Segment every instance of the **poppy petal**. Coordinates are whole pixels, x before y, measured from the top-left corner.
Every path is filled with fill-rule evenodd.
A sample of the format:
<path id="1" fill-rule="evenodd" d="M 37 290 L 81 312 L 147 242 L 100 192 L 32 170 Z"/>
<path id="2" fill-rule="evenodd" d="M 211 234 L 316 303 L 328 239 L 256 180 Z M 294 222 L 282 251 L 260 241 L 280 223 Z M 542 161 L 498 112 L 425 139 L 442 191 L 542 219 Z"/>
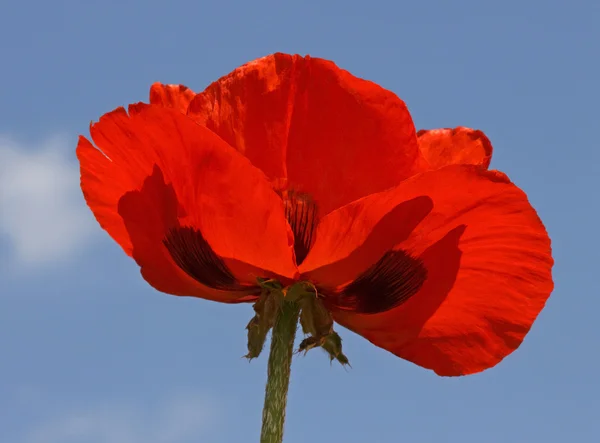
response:
<path id="1" fill-rule="evenodd" d="M 441 375 L 463 375 L 478 372 L 495 365 L 519 346 L 553 289 L 551 270 L 553 263 L 549 238 L 542 223 L 523 192 L 498 171 L 486 171 L 477 166 L 453 165 L 413 177 L 391 190 L 368 197 L 330 214 L 317 229 L 315 245 L 300 269 L 304 278 L 311 278 L 324 288 L 325 296 L 337 322 L 363 336 L 376 345 Z M 426 270 L 426 278 L 420 280 L 413 276 L 420 265 Z M 401 253 L 393 260 L 380 253 L 386 249 Z M 320 243 L 329 247 L 338 244 L 342 252 L 328 252 Z M 425 196 L 433 203 L 431 212 L 426 213 Z M 415 216 L 402 209 L 410 208 L 422 212 Z M 357 283 L 371 281 L 371 289 Z M 386 215 L 382 208 L 386 203 L 389 209 Z M 386 230 L 390 242 L 384 244 Z M 387 302 L 390 310 L 381 309 Z"/>
<path id="2" fill-rule="evenodd" d="M 419 151 L 413 122 L 405 104 L 394 94 L 373 83 L 356 77 L 327 60 L 278 53 L 256 60 L 241 67 L 211 85 L 192 100 L 188 109 L 188 115 L 215 132 L 232 146 L 249 158 L 252 163 L 265 172 L 277 189 L 294 191 L 311 196 L 317 204 L 320 216 L 362 197 L 388 188 L 424 169 L 424 161 Z"/>
<path id="3" fill-rule="evenodd" d="M 438 169 L 445 166 L 453 164 L 469 164 L 481 166 L 487 169 L 491 161 L 493 149 L 491 142 L 482 131 L 463 127 L 449 128 L 427 130 L 421 130 L 417 132 L 419 147 L 420 150 L 432 169 Z"/>
<path id="4" fill-rule="evenodd" d="M 129 118 L 124 108 L 118 108 L 113 111 L 103 115 L 97 123 L 90 125 L 90 132 L 95 143 L 102 147 L 102 151 L 98 149 L 88 140 L 80 135 L 76 152 L 80 165 L 80 173 L 81 187 L 86 201 L 101 226 L 123 249 L 128 255 L 132 256 L 132 245 L 124 225 L 117 211 L 117 204 L 120 198 L 127 192 L 141 187 L 144 179 L 150 175 L 155 164 L 160 164 L 160 160 L 155 151 L 149 146 L 144 146 L 139 143 L 133 144 L 125 149 L 127 138 L 120 137 L 117 130 L 113 131 L 114 135 L 106 139 L 106 133 L 97 130 L 108 125 L 115 128 L 125 127 Z"/>
<path id="5" fill-rule="evenodd" d="M 150 103 L 156 105 L 175 109 L 185 114 L 187 111 L 188 106 L 196 94 L 186 86 L 182 85 L 164 84 L 157 82 L 151 86 L 150 93 Z"/>
<path id="6" fill-rule="evenodd" d="M 432 209 L 433 205 L 430 197 L 422 195 L 406 198 L 402 185 L 396 188 L 366 197 L 349 204 L 325 216 L 317 226 L 314 244 L 303 263 L 299 267 L 301 278 L 309 280 L 320 286 L 334 288 L 351 282 L 358 278 L 365 270 L 374 265 L 392 248 L 406 240 Z"/>
<path id="7" fill-rule="evenodd" d="M 146 179 L 141 189 L 129 192 L 119 199 L 118 211 L 129 234 L 133 247 L 133 257 L 141 269 L 142 277 L 156 289 L 162 292 L 182 296 L 193 296 L 221 302 L 238 302 L 243 300 L 252 299 L 253 288 L 240 285 L 231 274 L 227 286 L 212 284 L 219 281 L 219 275 L 213 275 L 211 280 L 200 279 L 193 273 L 187 272 L 176 260 L 167 245 L 169 237 L 165 237 L 165 233 L 174 230 L 178 230 L 179 224 L 178 216 L 179 204 L 173 186 L 166 184 L 161 170 L 155 165 L 153 174 Z"/>
<path id="8" fill-rule="evenodd" d="M 285 216 L 283 201 L 273 190 L 263 173 L 211 131 L 197 124 L 176 110 L 150 105 L 137 104 L 129 106 L 129 115 L 122 109 L 106 114 L 91 129 L 92 136 L 101 153 L 85 139 L 80 140 L 82 179 L 82 186 L 88 204 L 104 228 L 132 255 L 131 226 L 127 227 L 118 211 L 119 200 L 128 192 L 139 190 L 157 166 L 167 183 L 172 185 L 178 202 L 177 219 L 180 228 L 192 228 L 187 234 L 163 231 L 163 239 L 172 234 L 174 261 L 178 255 L 177 242 L 185 234 L 200 248 L 205 244 L 226 263 L 229 269 L 241 283 L 255 283 L 257 277 L 274 275 L 292 278 L 296 272 L 293 256 L 293 237 Z M 162 224 L 165 229 L 173 226 Z"/>

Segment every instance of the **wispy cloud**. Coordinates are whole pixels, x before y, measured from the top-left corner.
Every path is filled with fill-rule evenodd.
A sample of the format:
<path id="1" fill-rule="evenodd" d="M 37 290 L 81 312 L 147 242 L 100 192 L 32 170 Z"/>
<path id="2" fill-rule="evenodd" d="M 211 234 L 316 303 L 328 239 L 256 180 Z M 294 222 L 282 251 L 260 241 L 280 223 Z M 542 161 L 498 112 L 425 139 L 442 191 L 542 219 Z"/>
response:
<path id="1" fill-rule="evenodd" d="M 79 188 L 78 168 L 74 161 L 74 146 L 61 137 L 53 137 L 39 143 L 31 145 L 20 143 L 9 137 L 0 134 L 0 234 L 9 247 L 9 256 L 3 258 L 12 264 L 32 266 L 65 260 L 87 245 L 95 229 L 93 218 L 85 206 Z"/>
<path id="2" fill-rule="evenodd" d="M 57 418 L 32 426 L 28 434 L 22 439 L 20 443 L 184 443 L 202 441 L 207 432 L 214 424 L 217 417 L 214 407 L 205 397 L 190 395 L 170 397 L 160 406 L 150 411 L 131 405 L 111 404 L 91 409 L 79 409 L 62 415 Z"/>

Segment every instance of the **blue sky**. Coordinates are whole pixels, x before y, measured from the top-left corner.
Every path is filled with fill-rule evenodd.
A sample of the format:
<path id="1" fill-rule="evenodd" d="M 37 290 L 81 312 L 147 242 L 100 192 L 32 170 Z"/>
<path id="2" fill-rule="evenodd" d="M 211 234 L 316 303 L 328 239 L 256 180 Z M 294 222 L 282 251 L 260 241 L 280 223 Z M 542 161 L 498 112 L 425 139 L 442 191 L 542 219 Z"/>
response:
<path id="1" fill-rule="evenodd" d="M 537 443 L 594 442 L 600 437 L 600 387 L 598 249 L 598 165 L 599 80 L 600 5 L 593 1 L 375 1 L 235 2 L 170 1 L 14 1 L 0 4 L 0 442 L 10 443 L 222 443 L 258 441 L 267 356 L 249 363 L 241 358 L 245 351 L 245 326 L 252 314 L 250 306 L 228 306 L 195 299 L 181 299 L 157 293 L 143 281 L 136 267 L 96 224 L 80 196 L 74 152 L 77 134 L 86 132 L 89 122 L 119 105 L 146 99 L 151 82 L 185 83 L 197 91 L 242 63 L 276 51 L 309 54 L 334 60 L 340 66 L 394 91 L 407 102 L 418 129 L 464 125 L 484 130 L 496 147 L 492 167 L 504 171 L 527 192 L 553 239 L 556 290 L 521 348 L 493 370 L 469 377 L 446 379 L 396 358 L 346 330 L 340 330 L 353 370 L 330 366 L 325 355 L 316 351 L 294 361 L 285 443 L 342 441 L 346 443 L 385 442 Z"/>

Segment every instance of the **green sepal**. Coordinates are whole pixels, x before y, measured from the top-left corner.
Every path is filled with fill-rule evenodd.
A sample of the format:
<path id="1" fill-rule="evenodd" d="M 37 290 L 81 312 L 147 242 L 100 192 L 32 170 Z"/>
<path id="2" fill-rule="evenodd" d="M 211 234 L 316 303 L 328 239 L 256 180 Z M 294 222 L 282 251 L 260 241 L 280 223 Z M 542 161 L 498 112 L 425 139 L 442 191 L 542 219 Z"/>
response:
<path id="1" fill-rule="evenodd" d="M 267 335 L 274 325 L 275 320 L 283 302 L 298 303 L 300 307 L 299 320 L 303 331 L 307 336 L 300 344 L 297 352 L 308 352 L 311 348 L 322 347 L 329 356 L 330 361 L 337 360 L 340 364 L 349 366 L 348 358 L 342 353 L 342 341 L 340 337 L 333 329 L 333 317 L 318 295 L 315 286 L 308 282 L 299 282 L 285 289 L 278 280 L 258 278 L 257 283 L 262 289 L 262 293 L 254 305 L 255 316 L 251 319 L 247 326 L 248 334 L 248 352 L 244 357 L 250 360 L 259 356 L 263 350 Z"/>
<path id="2" fill-rule="evenodd" d="M 319 339 L 328 335 L 333 331 L 333 319 L 330 312 L 326 308 L 321 300 L 313 294 L 307 294 L 299 300 L 301 308 L 300 321 L 304 333 Z"/>
<path id="3" fill-rule="evenodd" d="M 329 355 L 331 363 L 334 359 L 344 366 L 346 365 L 350 366 L 348 358 L 343 354 L 342 349 L 342 340 L 340 336 L 334 331 L 325 338 L 324 342 L 321 346 Z"/>
<path id="4" fill-rule="evenodd" d="M 298 299 L 301 306 L 300 321 L 303 331 L 308 337 L 301 342 L 298 351 L 306 354 L 311 348 L 322 347 L 328 354 L 331 361 L 336 360 L 343 365 L 349 365 L 348 358 L 342 353 L 342 345 L 340 336 L 333 329 L 333 319 L 331 313 L 325 306 L 322 300 L 317 296 L 316 292 L 306 292 L 304 296 Z"/>
<path id="5" fill-rule="evenodd" d="M 258 301 L 254 304 L 255 316 L 251 319 L 246 328 L 248 331 L 248 352 L 244 357 L 250 360 L 259 356 L 263 349 L 268 334 L 274 324 L 276 316 L 282 300 L 282 293 L 274 287 L 272 291 L 264 289 Z"/>

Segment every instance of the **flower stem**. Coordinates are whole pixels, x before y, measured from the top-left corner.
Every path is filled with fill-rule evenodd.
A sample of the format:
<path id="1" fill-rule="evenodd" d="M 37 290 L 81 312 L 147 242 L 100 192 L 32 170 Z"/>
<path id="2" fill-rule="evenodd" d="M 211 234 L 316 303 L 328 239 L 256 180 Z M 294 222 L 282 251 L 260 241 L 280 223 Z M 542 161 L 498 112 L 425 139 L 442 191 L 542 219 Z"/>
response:
<path id="1" fill-rule="evenodd" d="M 282 443 L 288 390 L 290 378 L 290 373 L 294 342 L 297 326 L 300 308 L 297 303 L 283 300 L 273 326 L 270 353 L 268 363 L 268 375 L 263 412 L 263 419 L 260 443 Z"/>

